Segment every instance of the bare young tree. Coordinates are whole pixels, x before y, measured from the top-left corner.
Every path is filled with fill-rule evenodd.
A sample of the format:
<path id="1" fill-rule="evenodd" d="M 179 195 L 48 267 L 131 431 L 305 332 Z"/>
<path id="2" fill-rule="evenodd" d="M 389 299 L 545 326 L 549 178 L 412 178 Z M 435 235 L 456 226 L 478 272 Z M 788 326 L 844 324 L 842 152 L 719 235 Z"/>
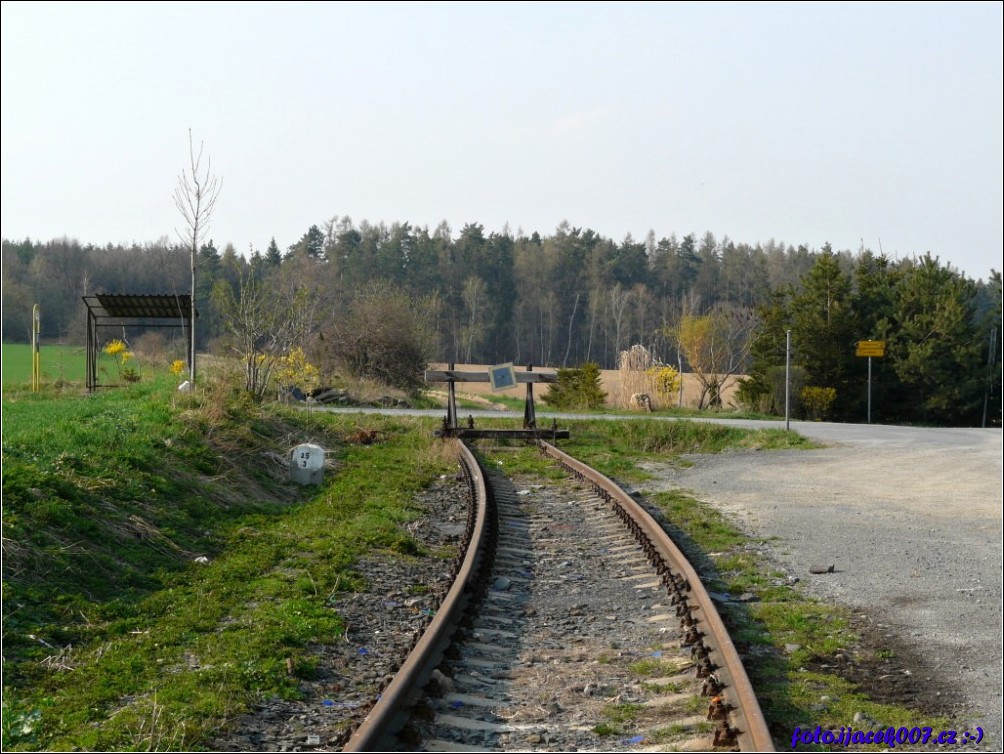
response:
<path id="1" fill-rule="evenodd" d="M 222 180 L 212 174 L 210 158 L 206 158 L 205 169 L 202 168 L 204 146 L 201 141 L 199 152 L 195 152 L 191 129 L 189 129 L 190 168 L 181 172 L 173 196 L 175 205 L 185 222 L 184 231 L 176 230 L 179 237 L 191 254 L 191 350 L 189 356 L 189 380 L 194 387 L 196 376 L 196 340 L 195 335 L 197 262 L 200 243 L 206 232 L 222 186 Z"/>
<path id="2" fill-rule="evenodd" d="M 461 335 L 465 342 L 464 363 L 472 363 L 472 355 L 476 344 L 479 345 L 484 335 L 484 314 L 485 298 L 487 287 L 484 281 L 479 277 L 472 275 L 465 280 L 462 295 L 467 316 L 467 325 L 461 329 Z"/>
<path id="3" fill-rule="evenodd" d="M 720 309 L 708 314 L 699 316 L 685 314 L 671 333 L 702 387 L 697 408 L 702 409 L 707 405 L 721 407 L 722 394 L 731 382 L 737 381 L 742 370 L 746 367 L 757 323 L 755 316 L 748 310 L 737 309 L 733 310 Z"/>
<path id="4" fill-rule="evenodd" d="M 251 270 L 241 271 L 237 289 L 224 281 L 217 281 L 212 295 L 231 338 L 232 346 L 244 364 L 245 372 L 245 389 L 257 402 L 263 399 L 281 359 L 295 347 L 301 345 L 314 329 L 316 308 L 319 296 L 316 286 L 305 285 L 292 276 L 274 281 L 268 285 Z"/>
<path id="5" fill-rule="evenodd" d="M 609 308 L 614 324 L 614 336 L 613 353 L 614 359 L 620 353 L 624 327 L 625 313 L 634 295 L 633 290 L 623 288 L 618 282 L 608 293 L 609 297 Z"/>

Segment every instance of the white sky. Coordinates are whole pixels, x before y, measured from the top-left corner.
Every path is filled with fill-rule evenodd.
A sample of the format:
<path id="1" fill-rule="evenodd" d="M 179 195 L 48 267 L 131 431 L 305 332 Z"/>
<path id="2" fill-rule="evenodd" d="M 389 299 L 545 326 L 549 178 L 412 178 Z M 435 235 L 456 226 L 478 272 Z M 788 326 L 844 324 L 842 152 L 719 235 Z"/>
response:
<path id="1" fill-rule="evenodd" d="M 466 222 L 551 234 L 563 219 L 613 238 L 713 233 L 749 243 L 770 240 L 856 250 L 862 245 L 902 257 L 930 251 L 977 279 L 1002 266 L 1002 4 L 729 4 L 326 4 L 172 3 L 54 4 L 2 3 L 2 236 L 43 240 L 64 236 L 95 244 L 172 239 L 182 223 L 170 197 L 188 157 L 188 129 L 203 142 L 224 185 L 210 232 L 217 245 L 264 249 L 273 235 L 282 250 L 333 216 L 433 226 L 445 219 L 457 233 Z"/>

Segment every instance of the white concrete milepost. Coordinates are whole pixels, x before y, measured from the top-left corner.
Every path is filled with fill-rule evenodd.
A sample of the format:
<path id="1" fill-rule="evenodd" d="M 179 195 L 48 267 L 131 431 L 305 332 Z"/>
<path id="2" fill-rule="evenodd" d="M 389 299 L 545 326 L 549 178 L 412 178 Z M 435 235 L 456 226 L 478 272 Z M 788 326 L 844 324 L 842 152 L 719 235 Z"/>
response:
<path id="1" fill-rule="evenodd" d="M 290 481 L 302 485 L 320 485 L 323 480 L 323 473 L 325 458 L 324 448 L 315 444 L 307 443 L 296 446 L 291 452 L 291 461 L 289 467 Z"/>

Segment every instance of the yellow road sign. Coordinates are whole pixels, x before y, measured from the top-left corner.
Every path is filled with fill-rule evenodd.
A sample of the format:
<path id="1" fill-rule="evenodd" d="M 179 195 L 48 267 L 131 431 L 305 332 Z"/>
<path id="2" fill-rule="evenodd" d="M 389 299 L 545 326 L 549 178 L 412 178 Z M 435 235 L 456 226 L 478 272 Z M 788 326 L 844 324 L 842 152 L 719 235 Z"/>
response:
<path id="1" fill-rule="evenodd" d="M 865 340 L 857 342 L 856 353 L 856 357 L 884 357 L 886 341 Z"/>

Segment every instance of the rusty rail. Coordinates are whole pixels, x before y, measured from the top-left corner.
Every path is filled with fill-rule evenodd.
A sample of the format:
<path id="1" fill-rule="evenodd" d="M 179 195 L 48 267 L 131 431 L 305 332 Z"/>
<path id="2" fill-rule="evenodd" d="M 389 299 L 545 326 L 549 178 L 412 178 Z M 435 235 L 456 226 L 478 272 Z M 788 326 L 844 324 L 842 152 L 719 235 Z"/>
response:
<path id="1" fill-rule="evenodd" d="M 668 535 L 649 513 L 609 478 L 545 442 L 540 440 L 541 450 L 581 479 L 589 481 L 605 499 L 614 504 L 620 516 L 642 544 L 649 558 L 672 593 L 672 601 L 686 630 L 685 645 L 690 645 L 698 666 L 698 677 L 704 677 L 704 693 L 711 698 L 708 711 L 709 719 L 717 721 L 714 737 L 715 746 L 738 745 L 741 751 L 775 751 L 774 746 L 757 699 L 734 645 L 696 571 Z"/>
<path id="2" fill-rule="evenodd" d="M 484 577 L 486 561 L 491 557 L 488 552 L 497 530 L 493 503 L 486 486 L 484 474 L 473 454 L 463 443 L 453 440 L 459 444 L 461 466 L 472 489 L 473 504 L 468 529 L 468 545 L 453 583 L 432 620 L 393 679 L 384 690 L 366 718 L 343 747 L 343 751 L 380 751 L 384 742 L 397 732 L 406 720 L 404 709 L 418 690 L 428 682 L 455 630 L 470 599 L 485 587 Z"/>
<path id="3" fill-rule="evenodd" d="M 671 594 L 671 600 L 687 632 L 683 643 L 691 647 L 697 666 L 697 676 L 704 679 L 703 692 L 709 697 L 708 718 L 716 722 L 714 746 L 738 746 L 741 751 L 775 751 L 757 700 L 736 649 L 696 571 L 658 523 L 640 505 L 610 479 L 544 441 L 538 441 L 542 451 L 578 477 L 593 484 L 635 534 Z M 493 505 L 483 472 L 470 450 L 461 442 L 461 462 L 474 494 L 469 544 L 453 584 L 435 616 L 400 669 L 342 751 L 378 751 L 406 722 L 405 708 L 429 679 L 470 601 L 486 588 L 485 574 L 491 556 L 486 550 L 497 533 Z"/>

